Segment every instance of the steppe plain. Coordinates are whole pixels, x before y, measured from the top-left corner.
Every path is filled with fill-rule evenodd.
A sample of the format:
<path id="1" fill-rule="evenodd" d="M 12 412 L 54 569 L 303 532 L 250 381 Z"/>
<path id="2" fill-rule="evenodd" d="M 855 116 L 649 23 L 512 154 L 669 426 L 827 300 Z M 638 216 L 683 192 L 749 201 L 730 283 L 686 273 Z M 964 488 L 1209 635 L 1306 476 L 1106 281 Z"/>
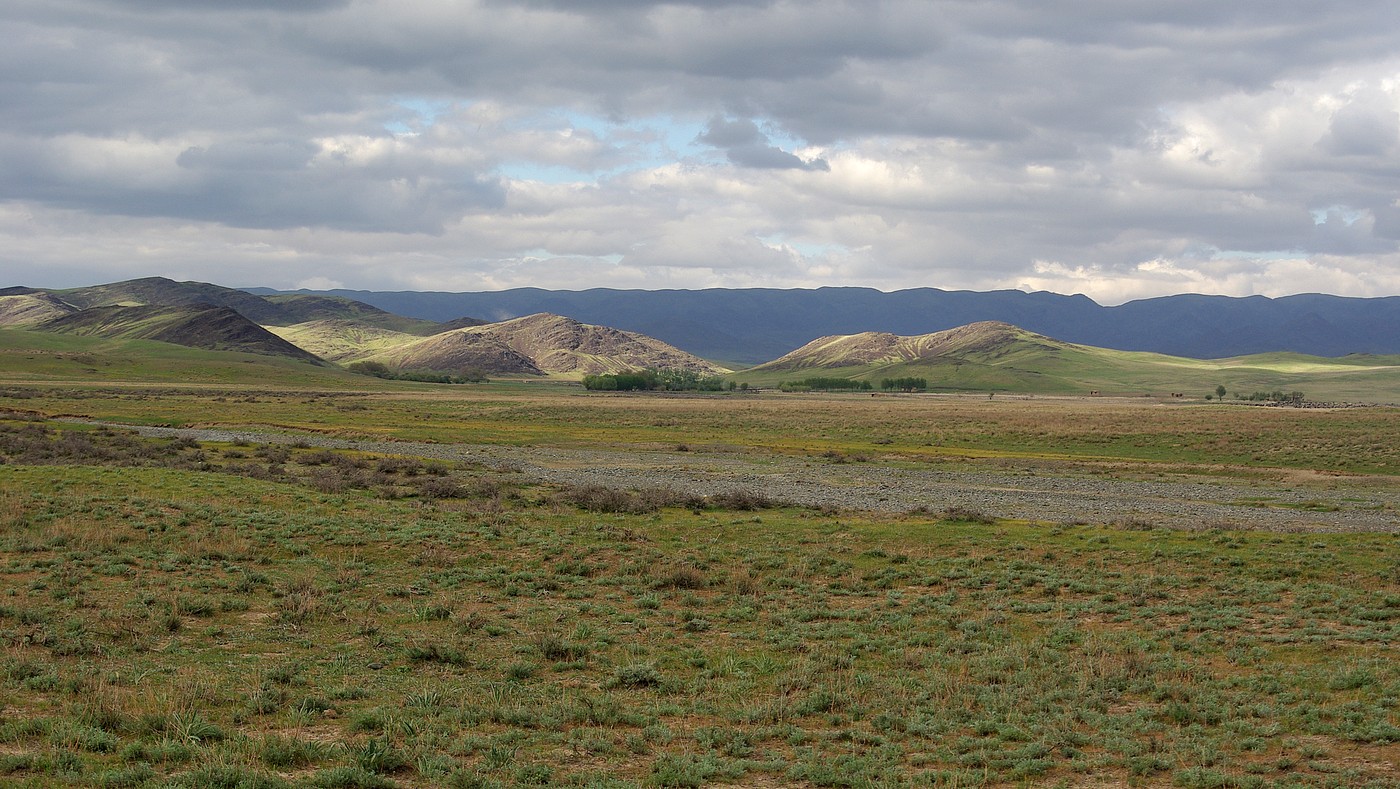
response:
<path id="1" fill-rule="evenodd" d="M 285 379 L 264 369 L 260 385 L 11 380 L 0 399 L 0 779 L 22 786 L 1235 786 L 1394 786 L 1400 757 L 1400 408 L 1306 409 L 1132 398 L 817 395 L 764 392 L 682 395 L 591 393 L 558 382 L 438 386 L 347 377 Z"/>

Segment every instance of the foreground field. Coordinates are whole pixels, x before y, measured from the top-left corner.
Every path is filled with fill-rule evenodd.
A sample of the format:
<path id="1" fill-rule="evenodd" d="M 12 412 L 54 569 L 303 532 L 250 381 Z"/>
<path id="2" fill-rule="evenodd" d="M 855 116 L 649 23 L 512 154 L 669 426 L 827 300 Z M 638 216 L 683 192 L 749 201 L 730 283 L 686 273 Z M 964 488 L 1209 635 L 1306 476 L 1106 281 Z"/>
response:
<path id="1" fill-rule="evenodd" d="M 509 467 L 287 444 L 150 439 L 47 417 L 287 431 L 292 435 L 493 443 L 599 450 L 810 459 L 834 465 L 985 469 L 1034 461 L 1038 472 L 1128 480 L 1166 472 L 1298 488 L 1360 473 L 1381 481 L 1400 459 L 1394 412 L 1155 407 L 1132 403 L 810 398 L 694 399 L 596 397 L 524 387 L 424 389 L 368 395 L 329 392 L 13 389 L 2 403 L 13 413 L 0 427 L 0 780 L 32 786 L 661 786 L 738 785 L 1393 786 L 1400 745 L 1400 538 L 1391 533 L 1285 533 L 1156 528 L 1141 522 L 1000 521 L 940 501 L 904 514 L 773 506 L 753 492 L 708 498 L 533 482 Z"/>

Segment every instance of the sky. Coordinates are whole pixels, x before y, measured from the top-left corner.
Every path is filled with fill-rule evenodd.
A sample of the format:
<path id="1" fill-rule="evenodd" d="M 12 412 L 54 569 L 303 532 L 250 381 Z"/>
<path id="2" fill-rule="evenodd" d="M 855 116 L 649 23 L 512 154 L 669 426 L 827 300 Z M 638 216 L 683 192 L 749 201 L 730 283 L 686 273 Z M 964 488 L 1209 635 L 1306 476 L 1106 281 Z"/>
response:
<path id="1" fill-rule="evenodd" d="M 146 276 L 284 289 L 485 291 L 527 286 L 556 289 L 862 286 L 1083 293 L 1104 304 L 1179 293 L 1278 296 L 1309 291 L 1366 297 L 1400 295 L 1400 18 L 1391 0 L 1324 3 L 1289 0 L 722 0 L 716 1 L 580 0 L 5 0 L 0 18 L 0 286 L 72 287 Z"/>

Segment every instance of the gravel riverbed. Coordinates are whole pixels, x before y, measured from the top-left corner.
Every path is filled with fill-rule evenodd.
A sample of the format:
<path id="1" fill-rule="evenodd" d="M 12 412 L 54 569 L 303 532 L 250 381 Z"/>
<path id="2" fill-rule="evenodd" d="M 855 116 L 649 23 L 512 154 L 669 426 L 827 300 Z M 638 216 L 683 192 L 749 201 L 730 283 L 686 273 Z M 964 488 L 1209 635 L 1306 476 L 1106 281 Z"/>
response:
<path id="1" fill-rule="evenodd" d="M 1031 463 L 1021 470 L 993 469 L 954 470 L 761 454 L 561 448 L 350 440 L 312 434 L 113 425 L 151 436 L 189 437 L 198 441 L 304 445 L 482 464 L 540 482 L 631 489 L 663 488 L 700 496 L 745 489 L 773 500 L 805 506 L 900 513 L 922 507 L 936 513 L 955 505 L 999 517 L 1054 523 L 1128 524 L 1178 528 L 1239 528 L 1296 531 L 1400 531 L 1400 484 L 1368 477 L 1327 477 L 1314 481 L 1256 478 L 1238 482 L 1173 475 L 1160 481 L 1114 478 L 1073 467 L 1068 471 Z"/>

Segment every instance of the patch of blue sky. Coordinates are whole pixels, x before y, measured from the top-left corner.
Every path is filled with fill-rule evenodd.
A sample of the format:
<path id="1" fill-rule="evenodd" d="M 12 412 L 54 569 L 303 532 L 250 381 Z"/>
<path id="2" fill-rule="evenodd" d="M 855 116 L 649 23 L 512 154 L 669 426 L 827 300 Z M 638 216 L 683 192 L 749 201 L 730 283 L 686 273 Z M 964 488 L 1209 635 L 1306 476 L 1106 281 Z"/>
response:
<path id="1" fill-rule="evenodd" d="M 523 160 L 507 160 L 498 167 L 500 174 L 508 178 L 554 184 L 596 182 L 628 172 L 662 167 L 680 162 L 723 162 L 723 154 L 698 139 L 707 128 L 704 120 L 661 115 L 620 120 L 564 108 L 553 108 L 518 117 L 509 123 L 509 127 L 519 130 L 551 130 L 572 129 L 593 135 L 618 153 L 610 167 L 587 170 L 551 163 Z M 465 103 L 423 96 L 399 96 L 392 99 L 391 119 L 383 125 L 392 134 L 417 134 L 437 123 L 440 117 Z M 782 136 L 781 143 L 785 148 L 800 145 L 800 141 Z"/>
<path id="2" fill-rule="evenodd" d="M 617 265 L 624 257 L 620 254 L 595 255 L 561 254 L 555 253 L 545 248 L 534 248 L 520 253 L 519 258 L 526 260 L 533 260 L 538 261 L 558 259 L 578 260 L 583 259 Z"/>
<path id="3" fill-rule="evenodd" d="M 698 141 L 705 128 L 704 123 L 679 119 L 671 116 L 653 116 L 620 122 L 589 115 L 570 115 L 569 119 L 575 128 L 586 129 L 609 143 L 632 153 L 633 160 L 627 169 L 647 169 L 705 156 L 713 151 L 711 147 Z"/>
<path id="4" fill-rule="evenodd" d="M 517 123 L 520 128 L 547 129 L 571 128 L 577 131 L 588 132 L 616 151 L 615 163 L 608 167 L 586 170 L 550 163 L 519 160 L 504 162 L 500 167 L 501 174 L 509 178 L 550 183 L 595 182 L 629 172 L 666 166 L 674 163 L 705 158 L 714 154 L 713 149 L 697 141 L 705 125 L 665 116 L 654 116 L 620 122 L 585 113 L 558 111 L 539 115 Z"/>
<path id="5" fill-rule="evenodd" d="M 1334 216 L 1341 219 L 1347 226 L 1351 226 L 1365 216 L 1365 212 L 1351 207 L 1339 204 L 1335 204 L 1319 209 L 1313 209 L 1311 213 L 1316 225 L 1327 224 Z"/>

